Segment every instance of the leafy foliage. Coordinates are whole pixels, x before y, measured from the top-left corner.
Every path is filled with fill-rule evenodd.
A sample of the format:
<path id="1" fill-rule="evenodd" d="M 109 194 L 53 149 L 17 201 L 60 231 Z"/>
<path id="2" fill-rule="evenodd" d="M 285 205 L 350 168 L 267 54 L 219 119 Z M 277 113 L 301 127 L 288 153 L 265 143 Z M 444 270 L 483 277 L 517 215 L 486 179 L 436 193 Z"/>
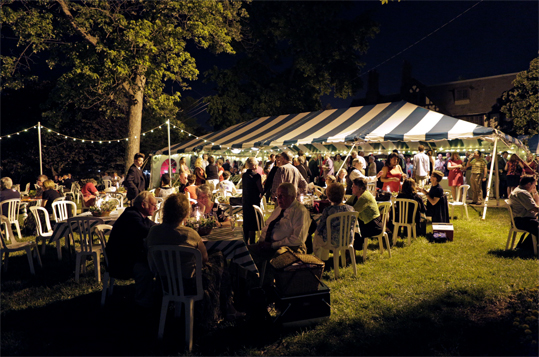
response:
<path id="1" fill-rule="evenodd" d="M 234 49 L 240 54 L 237 63 L 229 69 L 220 69 L 216 67 L 208 71 L 206 81 L 214 81 L 217 85 L 217 94 L 208 99 L 211 117 L 210 122 L 217 129 L 222 128 L 258 116 L 318 110 L 323 106 L 319 97 L 333 92 L 336 97 L 345 98 L 357 92 L 363 86 L 359 76 L 362 67 L 361 56 L 368 48 L 368 39 L 373 37 L 378 31 L 378 26 L 365 15 L 343 18 L 342 14 L 353 5 L 345 2 L 254 2 L 248 7 L 249 21 L 244 27 L 242 41 L 234 43 Z"/>
<path id="2" fill-rule="evenodd" d="M 161 118 L 173 118 L 177 110 L 176 104 L 180 98 L 180 90 L 170 94 L 163 91 L 167 82 L 174 82 L 181 88 L 187 88 L 188 82 L 197 78 L 198 73 L 195 60 L 186 49 L 187 41 L 193 41 L 198 47 L 212 50 L 216 53 L 224 52 L 233 53 L 231 41 L 240 39 L 239 20 L 246 16 L 241 2 L 229 1 L 141 1 L 127 0 L 110 2 L 97 0 L 75 1 L 61 0 L 53 1 L 29 1 L 17 2 L 6 0 L 2 2 L 0 17 L 2 21 L 17 40 L 16 47 L 12 46 L 13 53 L 3 53 L 3 88 L 21 88 L 28 84 L 29 78 L 35 81 L 35 76 L 26 77 L 33 60 L 46 64 L 50 70 L 59 69 L 56 89 L 51 96 L 52 106 L 45 116 L 56 119 L 59 126 L 61 121 L 75 122 L 90 109 L 92 117 L 99 117 L 128 123 L 127 128 L 129 139 L 126 155 L 130 159 L 139 148 L 144 106 L 151 110 L 151 114 Z"/>
<path id="3" fill-rule="evenodd" d="M 513 82 L 514 88 L 503 93 L 502 98 L 503 103 L 501 110 L 507 117 L 513 119 L 513 130 L 519 135 L 531 135 L 539 133 L 539 58 L 534 58 L 530 64 L 530 68 L 526 71 L 520 72 L 517 77 Z"/>

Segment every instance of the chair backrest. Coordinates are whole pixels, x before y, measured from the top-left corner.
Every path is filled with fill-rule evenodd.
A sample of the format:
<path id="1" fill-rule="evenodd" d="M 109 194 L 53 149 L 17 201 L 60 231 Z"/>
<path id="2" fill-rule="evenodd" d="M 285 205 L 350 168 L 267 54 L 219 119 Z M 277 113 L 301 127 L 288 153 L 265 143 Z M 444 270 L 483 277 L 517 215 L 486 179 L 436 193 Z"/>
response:
<path id="1" fill-rule="evenodd" d="M 41 207 L 32 206 L 31 205 L 30 210 L 34 217 L 36 225 L 37 235 L 42 236 L 49 233 L 52 233 L 52 230 L 49 217 L 49 213 L 48 212 L 45 208 Z M 38 213 L 41 212 L 42 214 L 45 225 L 45 227 L 47 231 L 43 231 L 43 226 L 41 218 L 41 215 Z"/>
<path id="2" fill-rule="evenodd" d="M 156 200 L 158 204 L 162 204 L 160 203 L 164 202 L 164 198 L 160 197 L 155 197 Z"/>
<path id="3" fill-rule="evenodd" d="M 71 192 L 80 191 L 80 189 L 81 189 L 79 184 L 77 183 L 79 182 L 73 182 L 71 185 Z"/>
<path id="4" fill-rule="evenodd" d="M 512 211 L 512 209 L 510 203 L 508 199 L 506 199 L 505 202 L 507 205 L 509 212 L 511 220 L 511 227 L 515 229 L 516 229 L 515 223 L 514 221 L 514 217 Z"/>
<path id="5" fill-rule="evenodd" d="M 418 204 L 415 200 L 399 198 L 397 198 L 393 206 L 393 223 L 398 224 L 408 224 L 415 223 L 416 216 Z M 412 212 L 411 221 L 409 220 L 410 212 Z"/>
<path id="6" fill-rule="evenodd" d="M 470 185 L 461 185 L 459 188 L 458 186 L 457 195 L 455 202 L 461 202 L 466 203 L 467 192 L 470 187 Z"/>
<path id="7" fill-rule="evenodd" d="M 256 206 L 258 205 L 253 205 L 253 207 L 255 211 L 256 220 L 257 224 L 257 231 L 261 231 L 262 229 L 265 225 L 264 214 L 261 208 L 262 207 Z"/>
<path id="8" fill-rule="evenodd" d="M 94 231 L 99 238 L 104 248 L 105 246 L 106 248 L 106 243 L 105 234 L 108 233 L 110 234 L 110 230 L 111 231 L 113 227 L 112 225 L 104 224 L 96 225 Z"/>
<path id="9" fill-rule="evenodd" d="M 0 215 L 0 225 L 4 223 L 7 228 L 6 229 L 5 236 L 4 238 L 4 233 L 2 233 L 0 229 L 1 241 L 1 248 L 4 249 L 8 249 L 6 241 L 12 242 L 12 238 L 13 236 L 13 241 L 15 240 L 11 225 L 8 218 L 4 215 Z"/>
<path id="10" fill-rule="evenodd" d="M 161 245 L 150 247 L 148 253 L 148 260 L 151 271 L 159 275 L 160 278 L 164 296 L 171 296 L 180 299 L 187 297 L 196 300 L 201 300 L 203 295 L 202 276 L 202 257 L 201 253 L 198 249 L 176 245 Z M 183 276 L 190 276 L 190 271 L 183 272 L 183 269 L 191 266 L 190 262 L 194 259 L 195 263 L 195 276 L 196 290 L 195 294 L 187 295 L 185 289 L 183 282 Z M 182 261 L 187 264 L 182 267 Z"/>
<path id="11" fill-rule="evenodd" d="M 18 217 L 20 206 L 21 200 L 20 198 L 16 198 L 14 199 L 10 199 L 0 202 L 0 207 L 2 207 L 2 211 L 3 215 L 7 216 L 8 220 L 12 222 L 18 219 Z M 7 212 L 4 211 L 4 204 L 8 205 L 7 206 Z"/>
<path id="12" fill-rule="evenodd" d="M 110 197 L 117 200 L 119 202 L 117 206 L 117 207 L 122 208 L 124 207 L 124 201 L 123 203 L 124 196 L 122 194 L 118 193 L 110 193 Z"/>
<path id="13" fill-rule="evenodd" d="M 66 199 L 66 197 L 65 196 L 61 196 L 53 200 L 53 204 L 55 202 L 61 201 L 65 201 Z"/>
<path id="14" fill-rule="evenodd" d="M 23 195 L 28 195 L 29 193 L 30 187 L 30 183 L 27 183 L 26 188 L 25 190 L 20 192 L 22 196 Z"/>
<path id="15" fill-rule="evenodd" d="M 72 217 L 67 220 L 69 224 L 72 236 L 74 237 L 77 236 L 73 233 L 77 232 L 80 238 L 80 248 L 82 252 L 92 252 L 92 234 L 94 230 L 94 227 L 100 224 L 103 224 L 103 220 L 100 218 L 89 216 L 85 216 L 83 217 Z"/>
<path id="16" fill-rule="evenodd" d="M 105 180 L 107 179 L 103 180 L 103 182 L 105 189 L 110 188 L 112 185 L 112 181 L 110 180 Z"/>
<path id="17" fill-rule="evenodd" d="M 383 202 L 378 202 L 378 207 L 380 214 L 382 217 L 383 227 L 382 232 L 385 232 L 387 223 L 388 222 L 391 203 L 390 201 L 387 201 Z"/>
<path id="18" fill-rule="evenodd" d="M 375 198 L 376 196 L 376 182 L 368 182 L 367 185 L 367 189 Z"/>
<path id="19" fill-rule="evenodd" d="M 53 217 L 56 222 L 64 221 L 71 217 L 75 216 L 77 211 L 77 206 L 75 202 L 69 201 L 56 201 L 56 200 L 52 203 Z"/>
<path id="20" fill-rule="evenodd" d="M 353 230 L 358 218 L 359 213 L 354 211 L 352 212 L 341 212 L 333 214 L 327 217 L 326 224 L 327 230 L 327 234 L 326 236 L 328 240 L 332 240 L 332 220 L 337 219 L 340 221 L 339 228 L 337 246 L 342 247 L 347 247 L 351 244 L 353 236 Z"/>

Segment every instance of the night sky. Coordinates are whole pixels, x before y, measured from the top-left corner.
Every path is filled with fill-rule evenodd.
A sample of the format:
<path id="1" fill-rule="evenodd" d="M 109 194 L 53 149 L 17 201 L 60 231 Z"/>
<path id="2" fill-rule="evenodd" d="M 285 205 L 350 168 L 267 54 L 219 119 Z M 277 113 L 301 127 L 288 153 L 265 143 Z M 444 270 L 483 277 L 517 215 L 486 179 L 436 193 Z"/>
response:
<path id="1" fill-rule="evenodd" d="M 462 79 L 476 78 L 518 72 L 528 69 L 530 61 L 538 55 L 539 45 L 538 13 L 539 9 L 537 1 L 402 1 L 381 5 L 380 1 L 357 1 L 354 6 L 357 14 L 367 10 L 374 10 L 373 16 L 380 24 L 380 33 L 370 41 L 370 49 L 364 57 L 365 64 L 363 76 L 364 89 L 353 98 L 342 100 L 327 96 L 323 98 L 323 106 L 329 103 L 335 108 L 349 107 L 351 102 L 355 98 L 364 96 L 367 82 L 367 71 L 375 68 L 379 73 L 381 94 L 397 93 L 400 89 L 402 63 L 406 60 L 412 64 L 412 75 L 427 86 Z M 212 94 L 211 87 L 198 82 L 192 84 L 193 90 L 184 94 L 197 98 Z M 201 73 L 205 68 L 211 56 L 197 59 Z M 222 65 L 232 59 L 218 56 Z M 196 116 L 203 121 L 205 114 Z M 430 34 L 427 38 L 420 40 Z"/>

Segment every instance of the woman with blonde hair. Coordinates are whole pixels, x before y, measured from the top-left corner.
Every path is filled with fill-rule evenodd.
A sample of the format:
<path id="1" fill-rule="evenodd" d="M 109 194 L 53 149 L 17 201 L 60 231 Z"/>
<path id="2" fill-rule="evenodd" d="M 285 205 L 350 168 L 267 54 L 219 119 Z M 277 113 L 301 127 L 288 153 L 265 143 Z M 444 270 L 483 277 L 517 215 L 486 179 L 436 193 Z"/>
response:
<path id="1" fill-rule="evenodd" d="M 201 157 L 198 157 L 195 162 L 195 167 L 194 171 L 196 178 L 195 185 L 198 186 L 206 183 L 206 175 L 205 171 L 203 167 L 203 162 Z"/>

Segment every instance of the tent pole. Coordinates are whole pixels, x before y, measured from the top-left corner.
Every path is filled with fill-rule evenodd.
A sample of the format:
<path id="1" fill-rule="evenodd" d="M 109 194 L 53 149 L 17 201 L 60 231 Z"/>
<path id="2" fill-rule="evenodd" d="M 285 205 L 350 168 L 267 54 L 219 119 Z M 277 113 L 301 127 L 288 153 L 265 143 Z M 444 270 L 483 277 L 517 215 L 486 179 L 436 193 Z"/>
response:
<path id="1" fill-rule="evenodd" d="M 497 156 L 494 164 L 496 175 L 495 195 L 496 197 L 497 205 L 499 208 L 500 200 L 500 194 L 499 190 L 500 188 L 499 169 L 499 164 Z M 491 167 L 492 169 L 492 165 L 491 163 Z"/>
<path id="2" fill-rule="evenodd" d="M 168 150 L 169 172 L 170 178 L 173 178 L 173 172 L 171 164 L 171 155 L 172 155 L 171 151 L 170 132 L 170 120 L 167 120 L 168 134 Z"/>
<path id="3" fill-rule="evenodd" d="M 491 168 L 487 185 L 487 191 L 486 198 L 485 198 L 483 211 L 482 220 L 485 220 L 489 197 L 492 180 L 492 176 L 493 172 L 492 168 L 492 164 L 491 163 Z M 496 137 L 492 154 L 492 158 L 494 159 L 496 154 L 497 147 L 498 137 Z"/>
<path id="4" fill-rule="evenodd" d="M 39 155 L 40 171 L 40 175 L 43 175 L 42 166 L 42 153 L 41 136 L 41 126 L 39 121 L 38 123 L 38 133 L 39 151 Z"/>
<path id="5" fill-rule="evenodd" d="M 346 157 L 343 161 L 343 163 L 342 163 L 340 168 L 336 172 L 338 173 L 346 163 L 348 158 L 350 155 L 356 144 L 354 141 L 352 148 L 349 151 Z"/>

